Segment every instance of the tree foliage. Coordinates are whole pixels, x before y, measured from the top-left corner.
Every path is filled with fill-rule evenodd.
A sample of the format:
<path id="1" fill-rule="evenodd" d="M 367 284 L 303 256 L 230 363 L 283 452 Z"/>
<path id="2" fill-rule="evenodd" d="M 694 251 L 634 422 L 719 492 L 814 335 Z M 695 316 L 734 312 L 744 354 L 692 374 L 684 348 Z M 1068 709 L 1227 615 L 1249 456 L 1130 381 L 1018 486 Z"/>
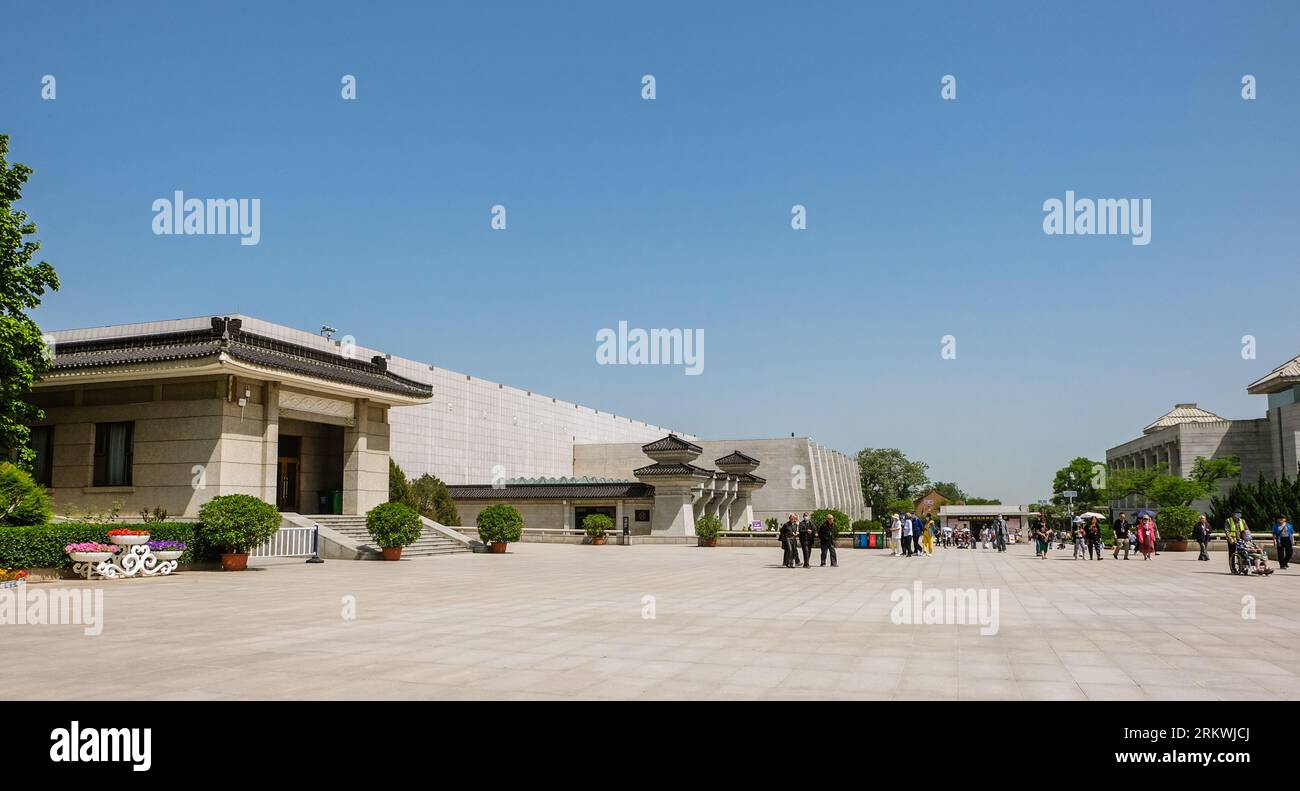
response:
<path id="1" fill-rule="evenodd" d="M 912 507 L 911 503 L 922 491 L 928 482 L 928 466 L 925 462 L 909 460 L 899 449 L 868 449 L 858 452 L 857 460 L 861 475 L 864 499 L 876 514 L 885 513 L 892 501 L 902 499 L 909 500 L 908 511 Z"/>
<path id="2" fill-rule="evenodd" d="M 1293 523 L 1300 514 L 1300 478 L 1275 480 L 1267 479 L 1261 476 L 1256 484 L 1235 482 L 1225 495 L 1212 497 L 1209 516 L 1214 530 L 1222 529 L 1224 524 L 1236 511 L 1240 511 L 1248 526 L 1257 531 L 1271 526 L 1277 517 L 1285 515 Z"/>
<path id="3" fill-rule="evenodd" d="M 29 466 L 35 454 L 27 447 L 30 433 L 27 425 L 43 418 L 43 412 L 23 399 L 48 365 L 47 346 L 37 325 L 27 314 L 38 306 L 47 289 L 53 291 L 59 289 L 59 280 L 52 266 L 44 261 L 33 265 L 32 260 L 40 245 L 33 237 L 37 229 L 26 213 L 14 207 L 31 172 L 30 168 L 18 163 L 7 164 L 8 135 L 0 135 L 0 451 L 6 457 L 16 457 L 22 466 Z"/>

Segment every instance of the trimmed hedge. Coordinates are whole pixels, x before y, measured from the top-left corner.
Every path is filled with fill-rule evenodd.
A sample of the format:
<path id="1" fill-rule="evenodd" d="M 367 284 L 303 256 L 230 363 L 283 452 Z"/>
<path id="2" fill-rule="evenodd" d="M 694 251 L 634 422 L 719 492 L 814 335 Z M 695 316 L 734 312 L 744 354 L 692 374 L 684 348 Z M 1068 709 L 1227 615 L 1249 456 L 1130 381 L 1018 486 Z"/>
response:
<path id="1" fill-rule="evenodd" d="M 165 522 L 144 525 L 135 523 L 102 523 L 92 524 L 70 522 L 21 527 L 0 526 L 0 567 L 15 569 L 54 568 L 70 568 L 73 562 L 63 550 L 68 544 L 89 541 L 109 543 L 108 531 L 118 528 L 148 529 L 152 540 L 169 540 L 183 542 L 188 548 L 178 561 L 183 565 L 217 559 L 216 553 L 206 546 L 197 533 L 195 523 Z"/>
<path id="2" fill-rule="evenodd" d="M 836 526 L 837 534 L 845 534 L 851 532 L 851 521 L 847 514 L 837 510 L 831 509 L 817 509 L 811 515 L 810 520 L 813 524 L 815 529 L 819 529 L 824 522 L 828 514 L 832 515 Z"/>

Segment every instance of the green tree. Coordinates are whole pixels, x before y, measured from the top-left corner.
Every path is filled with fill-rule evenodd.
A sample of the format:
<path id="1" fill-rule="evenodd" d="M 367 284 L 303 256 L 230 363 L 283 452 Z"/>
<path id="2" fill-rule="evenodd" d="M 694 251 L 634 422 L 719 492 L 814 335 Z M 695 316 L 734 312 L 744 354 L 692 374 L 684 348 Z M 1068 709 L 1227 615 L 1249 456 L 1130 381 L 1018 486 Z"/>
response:
<path id="1" fill-rule="evenodd" d="M 458 526 L 460 521 L 457 509 L 447 487 L 439 478 L 426 473 L 410 484 L 407 503 L 423 516 L 445 526 Z"/>
<path id="2" fill-rule="evenodd" d="M 1104 502 L 1101 490 L 1106 480 L 1106 467 L 1099 462 L 1082 457 L 1076 457 L 1066 466 L 1056 472 L 1053 483 L 1053 502 L 1058 505 L 1066 504 L 1068 499 L 1062 493 L 1068 491 L 1078 492 L 1074 502 L 1077 511 L 1081 505 L 1085 508 L 1099 506 Z"/>
<path id="3" fill-rule="evenodd" d="M 389 502 L 396 502 L 409 503 L 411 499 L 411 486 L 404 472 L 396 462 L 390 456 L 389 463 Z"/>
<path id="4" fill-rule="evenodd" d="M 1003 505 L 1002 501 L 999 499 L 993 499 L 974 497 L 969 497 L 961 504 L 972 505 Z"/>
<path id="5" fill-rule="evenodd" d="M 43 418 L 43 412 L 23 399 L 33 384 L 48 367 L 47 348 L 40 329 L 26 313 L 38 306 L 47 289 L 53 291 L 59 289 L 59 280 L 52 266 L 46 262 L 30 263 L 41 243 L 32 238 L 37 230 L 25 212 L 13 208 L 32 169 L 18 163 L 7 164 L 8 135 L 0 135 L 0 452 L 6 457 L 16 457 L 22 466 L 29 467 L 35 455 L 28 446 L 30 432 L 27 425 Z"/>
<path id="6" fill-rule="evenodd" d="M 910 460 L 898 449 L 868 449 L 858 452 L 857 459 L 861 475 L 864 499 L 876 514 L 884 513 L 889 507 L 892 500 L 909 499 L 908 510 L 912 507 L 911 503 L 928 482 L 928 465 L 923 462 Z"/>
<path id="7" fill-rule="evenodd" d="M 952 504 L 960 504 L 966 500 L 967 496 L 955 482 L 932 481 L 924 488 L 932 488 L 945 498 Z"/>

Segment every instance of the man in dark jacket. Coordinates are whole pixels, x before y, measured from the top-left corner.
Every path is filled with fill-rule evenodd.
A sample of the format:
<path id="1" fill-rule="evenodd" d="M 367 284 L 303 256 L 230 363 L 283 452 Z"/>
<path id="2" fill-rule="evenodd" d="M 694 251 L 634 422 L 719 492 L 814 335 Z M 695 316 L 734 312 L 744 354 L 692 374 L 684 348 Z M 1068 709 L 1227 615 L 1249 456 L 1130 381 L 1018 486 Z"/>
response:
<path id="1" fill-rule="evenodd" d="M 829 550 L 832 567 L 838 567 L 835 543 L 837 533 L 837 529 L 833 515 L 827 514 L 824 521 L 818 531 L 818 538 L 821 554 L 821 567 L 826 566 L 827 554 Z"/>
<path id="2" fill-rule="evenodd" d="M 1124 560 L 1128 559 L 1130 545 L 1129 538 L 1130 525 L 1127 521 L 1125 513 L 1121 512 L 1119 518 L 1114 525 L 1114 535 L 1115 539 L 1114 546 L 1113 557 L 1118 560 L 1121 544 L 1124 551 Z"/>
<path id="3" fill-rule="evenodd" d="M 779 531 L 779 536 L 783 551 L 783 557 L 782 566 L 793 569 L 797 554 L 796 544 L 798 532 L 798 524 L 794 514 L 790 514 L 787 522 L 782 524 Z"/>
<path id="4" fill-rule="evenodd" d="M 816 529 L 809 517 L 808 513 L 804 513 L 802 521 L 798 525 L 798 535 L 799 545 L 802 551 L 803 567 L 810 568 L 810 558 Z"/>
<path id="5" fill-rule="evenodd" d="M 1195 526 L 1193 530 L 1193 537 L 1198 543 L 1200 550 L 1197 561 L 1208 561 L 1209 557 L 1207 551 L 1208 543 L 1210 539 L 1211 531 L 1206 514 L 1201 514 L 1199 522 Z"/>

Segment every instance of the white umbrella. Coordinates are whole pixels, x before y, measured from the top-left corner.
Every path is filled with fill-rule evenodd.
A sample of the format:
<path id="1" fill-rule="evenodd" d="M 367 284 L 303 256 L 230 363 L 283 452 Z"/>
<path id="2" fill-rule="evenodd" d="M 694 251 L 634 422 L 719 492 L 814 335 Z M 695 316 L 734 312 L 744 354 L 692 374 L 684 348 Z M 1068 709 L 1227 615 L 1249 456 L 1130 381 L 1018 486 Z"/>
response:
<path id="1" fill-rule="evenodd" d="M 1103 514 L 1096 512 L 1089 511 L 1078 515 L 1082 518 L 1087 519 L 1092 518 L 1096 518 L 1100 520 L 1104 520 L 1108 518 L 1105 514 Z"/>

